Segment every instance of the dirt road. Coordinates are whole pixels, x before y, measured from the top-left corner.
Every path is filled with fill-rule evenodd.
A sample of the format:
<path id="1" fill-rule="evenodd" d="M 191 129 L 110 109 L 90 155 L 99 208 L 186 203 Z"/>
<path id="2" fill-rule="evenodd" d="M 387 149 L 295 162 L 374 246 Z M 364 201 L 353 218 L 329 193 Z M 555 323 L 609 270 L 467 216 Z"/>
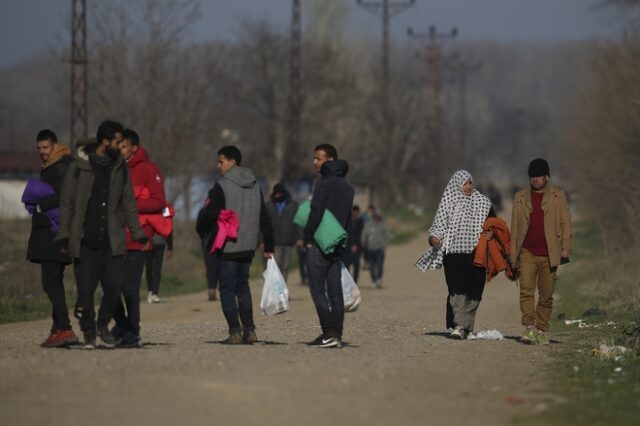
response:
<path id="1" fill-rule="evenodd" d="M 346 316 L 344 339 L 349 344 L 342 349 L 310 348 L 301 343 L 315 338 L 320 330 L 307 288 L 297 285 L 297 272 L 293 274 L 291 312 L 275 317 L 255 316 L 260 343 L 252 346 L 227 346 L 216 343 L 226 337 L 226 325 L 218 302 L 206 302 L 204 293 L 170 299 L 160 305 L 143 305 L 143 338 L 148 344 L 142 349 L 101 350 L 41 349 L 37 344 L 47 336 L 48 320 L 0 326 L 0 425 L 194 425 L 198 424 L 253 425 L 277 424 L 286 425 L 509 425 L 513 417 L 540 409 L 540 385 L 534 371 L 544 365 L 553 346 L 544 348 L 525 346 L 509 339 L 502 341 L 453 341 L 443 336 L 446 291 L 442 272 L 421 273 L 412 266 L 423 249 L 423 240 L 388 249 L 383 290 L 373 289 L 365 270 L 361 279 L 363 301 L 359 311 Z M 476 330 L 496 328 L 509 337 L 520 333 L 517 289 L 501 277 L 489 283 L 477 319 Z M 255 309 L 259 298 L 261 282 L 252 283 Z"/>

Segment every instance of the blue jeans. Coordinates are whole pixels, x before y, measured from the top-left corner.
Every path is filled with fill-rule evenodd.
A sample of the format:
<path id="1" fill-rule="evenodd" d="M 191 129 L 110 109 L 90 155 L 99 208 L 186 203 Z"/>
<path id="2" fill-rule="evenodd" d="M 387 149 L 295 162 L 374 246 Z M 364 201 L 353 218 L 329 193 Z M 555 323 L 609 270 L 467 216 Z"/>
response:
<path id="1" fill-rule="evenodd" d="M 373 250 L 369 250 L 368 254 L 370 266 L 370 272 L 372 281 L 375 282 L 382 279 L 383 274 L 383 270 L 384 260 L 385 254 L 384 249 L 375 249 Z"/>
<path id="2" fill-rule="evenodd" d="M 242 332 L 246 333 L 255 330 L 253 319 L 251 294 L 249 284 L 249 274 L 252 258 L 243 258 L 230 260 L 226 259 L 220 259 L 219 264 L 219 271 L 220 275 L 219 286 L 220 298 L 223 312 L 228 324 L 230 335 Z"/>
<path id="3" fill-rule="evenodd" d="M 327 256 L 323 254 L 315 243 L 313 246 L 307 249 L 307 261 L 309 276 L 309 285 L 312 298 L 314 302 L 319 319 L 324 338 L 335 337 L 342 338 L 344 315 L 344 305 L 341 278 L 341 254 L 337 253 Z"/>

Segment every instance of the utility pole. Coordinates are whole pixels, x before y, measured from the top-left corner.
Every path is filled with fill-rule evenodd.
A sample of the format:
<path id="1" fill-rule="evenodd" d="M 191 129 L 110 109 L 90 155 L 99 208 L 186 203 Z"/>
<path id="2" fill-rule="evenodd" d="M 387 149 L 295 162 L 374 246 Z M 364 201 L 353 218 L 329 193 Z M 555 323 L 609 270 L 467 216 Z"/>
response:
<path id="1" fill-rule="evenodd" d="M 392 182 L 393 158 L 393 135 L 392 120 L 389 103 L 390 97 L 390 77 L 389 54 L 389 23 L 390 19 L 406 9 L 414 5 L 416 0 L 398 1 L 394 1 L 384 0 L 378 1 L 356 0 L 357 4 L 380 18 L 382 22 L 381 68 L 381 92 L 380 101 L 383 118 L 383 136 L 382 151 L 379 157 L 383 159 L 382 174 L 383 177 L 382 182 L 384 186 L 383 203 L 387 203 L 391 201 L 390 187 L 388 185 Z"/>
<path id="2" fill-rule="evenodd" d="M 471 156 L 468 156 L 467 135 L 467 80 L 468 76 L 482 67 L 482 61 L 473 62 L 473 63 L 461 61 L 452 65 L 450 68 L 453 74 L 453 76 L 458 86 L 458 117 L 457 121 L 458 133 L 458 151 L 467 164 L 470 160 Z"/>
<path id="3" fill-rule="evenodd" d="M 412 27 L 407 28 L 407 33 L 410 38 L 424 42 L 424 59 L 426 59 L 427 87 L 429 142 L 432 146 L 429 164 L 431 171 L 431 195 L 435 197 L 439 193 L 443 171 L 441 166 L 443 153 L 442 144 L 443 111 L 442 100 L 442 70 L 443 66 L 449 58 L 444 57 L 442 53 L 442 47 L 445 42 L 458 36 L 458 30 L 454 27 L 447 33 L 439 33 L 435 26 L 431 26 L 427 33 L 415 32 Z"/>
<path id="4" fill-rule="evenodd" d="M 87 70 L 87 37 L 86 14 L 86 0 L 71 0 L 72 11 L 71 28 L 71 104 L 70 129 L 71 145 L 75 144 L 78 140 L 87 138 L 88 134 L 88 115 L 87 102 L 88 96 L 87 91 L 88 87 Z"/>
<path id="5" fill-rule="evenodd" d="M 289 93 L 288 97 L 289 115 L 289 124 L 288 147 L 290 151 L 289 159 L 289 165 L 283 174 L 288 174 L 294 177 L 301 177 L 302 171 L 299 161 L 304 157 L 301 134 L 302 97 L 301 76 L 302 72 L 301 11 L 301 0 L 292 0 L 292 16 L 291 27 L 289 79 Z"/>

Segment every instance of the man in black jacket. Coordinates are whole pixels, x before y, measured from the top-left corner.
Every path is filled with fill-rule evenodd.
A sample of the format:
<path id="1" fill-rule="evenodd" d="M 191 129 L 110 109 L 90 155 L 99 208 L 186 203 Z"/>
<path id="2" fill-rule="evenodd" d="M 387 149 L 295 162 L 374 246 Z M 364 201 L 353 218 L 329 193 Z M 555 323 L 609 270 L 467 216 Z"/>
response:
<path id="1" fill-rule="evenodd" d="M 238 216 L 239 226 L 237 238 L 225 241 L 219 261 L 220 282 L 219 286 L 221 305 L 229 327 L 229 337 L 222 343 L 229 344 L 251 344 L 257 341 L 253 319 L 252 303 L 249 285 L 249 272 L 251 263 L 262 234 L 264 245 L 264 256 L 268 258 L 273 255 L 274 246 L 272 226 L 263 201 L 262 192 L 252 171 L 245 167 L 241 167 L 242 156 L 240 150 L 234 146 L 225 146 L 218 151 L 218 170 L 222 176 L 211 189 L 203 211 L 199 216 L 196 229 L 200 237 L 207 240 L 205 250 L 209 250 L 212 241 L 217 233 L 217 219 L 222 210 L 232 210 Z M 214 237 L 207 238 L 207 234 Z"/>
<path id="2" fill-rule="evenodd" d="M 275 245 L 274 258 L 285 280 L 287 282 L 289 262 L 294 250 L 294 246 L 302 239 L 300 227 L 293 222 L 295 216 L 299 205 L 291 196 L 282 183 L 277 183 L 273 188 L 271 198 L 266 206 L 273 228 Z"/>
<path id="3" fill-rule="evenodd" d="M 353 271 L 352 275 L 355 282 L 357 283 L 359 277 L 360 261 L 362 250 L 362 235 L 364 227 L 364 221 L 360 214 L 360 208 L 358 205 L 354 205 L 352 209 L 352 226 L 348 233 L 347 242 L 347 247 L 343 254 L 343 261 L 348 271 L 353 265 Z"/>
<path id="4" fill-rule="evenodd" d="M 338 248 L 333 253 L 325 255 L 315 242 L 313 236 L 319 225 L 325 210 L 329 210 L 335 217 L 345 230 L 349 231 L 351 219 L 351 212 L 354 196 L 354 189 L 347 181 L 345 177 L 348 171 L 348 165 L 346 161 L 338 159 L 337 151 L 332 145 L 325 144 L 315 147 L 313 163 L 315 168 L 322 175 L 315 183 L 308 222 L 304 230 L 304 240 L 307 251 L 307 260 L 311 293 L 319 318 L 322 330 L 322 334 L 308 345 L 322 347 L 341 347 L 344 316 L 344 305 L 341 281 L 341 265 L 342 249 Z"/>
<path id="5" fill-rule="evenodd" d="M 53 188 L 55 194 L 39 199 L 37 208 L 32 214 L 32 227 L 28 245 L 27 257 L 29 261 L 40 264 L 41 268 L 43 289 L 47 295 L 52 305 L 52 325 L 50 335 L 40 346 L 45 347 L 59 347 L 77 343 L 78 339 L 72 329 L 69 318 L 65 295 L 64 280 L 64 272 L 65 266 L 71 263 L 71 257 L 61 254 L 54 240 L 55 234 L 53 230 L 51 221 L 45 213 L 52 211 L 59 207 L 59 198 L 67 168 L 73 160 L 70 149 L 57 143 L 57 136 L 51 130 L 45 129 L 38 133 L 36 140 L 38 152 L 42 161 L 42 168 L 40 174 L 40 180 Z"/>

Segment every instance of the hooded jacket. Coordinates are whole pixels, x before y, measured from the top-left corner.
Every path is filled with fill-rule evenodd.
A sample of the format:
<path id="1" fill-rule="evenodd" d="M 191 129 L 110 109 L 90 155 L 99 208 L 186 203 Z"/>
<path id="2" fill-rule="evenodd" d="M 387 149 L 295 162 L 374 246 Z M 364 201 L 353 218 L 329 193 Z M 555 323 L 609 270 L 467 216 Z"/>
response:
<path id="1" fill-rule="evenodd" d="M 321 221 L 325 209 L 331 210 L 331 212 L 345 230 L 349 233 L 351 218 L 351 212 L 354 196 L 354 188 L 347 182 L 346 177 L 349 167 L 346 161 L 339 159 L 338 160 L 328 161 L 323 164 L 320 171 L 322 177 L 316 181 L 311 202 L 309 218 L 304 231 L 304 239 L 306 244 L 311 244 L 314 240 L 313 236 Z"/>
<path id="2" fill-rule="evenodd" d="M 289 192 L 284 191 L 284 197 L 282 201 L 286 204 L 280 213 L 277 207 L 277 202 L 272 194 L 270 201 L 266 206 L 273 227 L 274 239 L 276 245 L 285 246 L 294 246 L 297 240 L 301 239 L 301 228 L 293 222 L 295 216 L 299 206 L 297 202 L 292 199 Z"/>
<path id="3" fill-rule="evenodd" d="M 223 209 L 233 210 L 237 215 L 239 224 L 238 237 L 234 240 L 227 240 L 222 249 L 221 259 L 236 259 L 252 257 L 259 243 L 261 233 L 266 253 L 274 251 L 273 229 L 263 200 L 262 193 L 253 172 L 248 168 L 237 166 L 230 169 L 218 180 L 210 191 L 204 208 L 199 215 L 196 229 L 201 238 L 207 239 L 205 249 L 209 251 L 213 242 L 212 236 L 218 235 L 218 231 L 216 222 L 220 213 Z"/>
<path id="4" fill-rule="evenodd" d="M 54 190 L 51 194 L 38 200 L 39 211 L 34 211 L 32 215 L 32 226 L 27 249 L 27 259 L 35 263 L 39 263 L 43 261 L 53 261 L 67 264 L 71 262 L 71 258 L 60 253 L 59 248 L 54 242 L 55 233 L 52 229 L 52 223 L 47 214 L 55 216 L 55 210 L 59 208 L 60 195 L 67 170 L 73 161 L 70 149 L 62 144 L 55 144 L 53 150 L 48 159 L 42 166 L 40 180 Z"/>
<path id="5" fill-rule="evenodd" d="M 78 149 L 76 161 L 68 168 L 60 198 L 60 226 L 55 240 L 63 240 L 68 239 L 68 247 L 70 255 L 75 258 L 79 258 L 87 210 L 92 193 L 94 178 L 94 172 L 89 157 L 95 155 L 96 143 L 83 146 Z M 141 239 L 145 236 L 138 221 L 136 205 L 130 178 L 125 164 L 120 156 L 110 165 L 107 220 L 109 245 L 112 256 L 126 255 L 125 236 L 125 225 L 130 228 L 134 239 Z"/>
<path id="6" fill-rule="evenodd" d="M 138 215 L 148 215 L 157 214 L 161 217 L 162 211 L 166 205 L 166 198 L 162 178 L 156 164 L 150 161 L 148 154 L 142 146 L 138 145 L 137 149 L 129 160 L 126 161 L 129 169 L 129 173 L 135 196 Z M 127 227 L 126 238 L 127 250 L 135 250 L 139 251 L 144 249 L 144 245 L 132 239 L 129 229 Z M 147 237 L 151 239 L 154 233 L 152 226 L 145 221 L 140 220 L 141 226 Z"/>

